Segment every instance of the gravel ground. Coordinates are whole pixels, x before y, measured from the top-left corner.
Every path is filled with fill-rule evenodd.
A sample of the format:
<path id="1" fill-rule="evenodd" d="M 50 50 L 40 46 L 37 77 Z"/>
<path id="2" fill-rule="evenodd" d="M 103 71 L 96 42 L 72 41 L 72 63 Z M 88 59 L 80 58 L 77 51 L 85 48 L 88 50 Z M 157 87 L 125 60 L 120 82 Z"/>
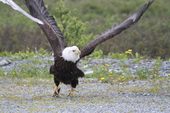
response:
<path id="1" fill-rule="evenodd" d="M 170 81 L 167 81 L 163 86 L 167 87 L 158 93 L 151 94 L 147 91 L 154 85 L 149 82 L 145 81 L 131 81 L 127 83 L 114 83 L 116 84 L 101 83 L 100 81 L 93 79 L 80 79 L 80 83 L 77 88 L 78 92 L 72 97 L 67 96 L 70 87 L 63 84 L 60 85 L 61 89 L 61 93 L 60 97 L 52 97 L 53 84 L 52 79 L 40 79 L 36 78 L 19 79 L 15 78 L 11 79 L 2 77 L 0 80 L 0 109 L 1 113 L 28 113 L 32 112 L 37 113 L 78 113 L 170 113 Z M 142 90 L 135 90 L 140 89 Z"/>
<path id="2" fill-rule="evenodd" d="M 68 91 L 71 87 L 61 84 L 61 96 L 56 98 L 52 97 L 53 89 L 53 82 L 52 78 L 49 79 L 28 78 L 27 79 L 19 78 L 0 77 L 0 113 L 48 113 L 83 113 L 170 113 L 170 81 L 169 79 L 162 81 L 131 81 L 124 83 L 115 83 L 111 84 L 107 83 L 102 83 L 95 79 L 83 78 L 85 79 L 80 79 L 80 83 L 77 88 L 78 92 L 72 97 L 68 97 Z M 118 72 L 121 71 L 120 65 L 122 65 L 122 60 L 112 59 L 107 58 L 105 59 L 96 59 L 84 61 L 80 62 L 79 66 L 81 67 L 86 74 L 93 73 L 92 67 L 104 64 L 110 64 L 110 69 Z M 128 68 L 131 73 L 135 73 L 137 69 L 145 68 L 152 69 L 155 63 L 155 60 L 142 60 L 136 63 L 132 59 L 128 59 L 123 62 Z M 20 65 L 25 64 L 33 62 L 29 60 L 11 60 L 7 57 L 0 57 L 0 69 L 7 71 L 14 69 Z M 170 61 L 163 61 L 160 68 L 160 76 L 169 76 L 170 72 Z M 43 63 L 37 67 L 42 67 L 49 68 L 49 64 L 48 62 L 52 60 L 52 57 L 38 57 Z"/>

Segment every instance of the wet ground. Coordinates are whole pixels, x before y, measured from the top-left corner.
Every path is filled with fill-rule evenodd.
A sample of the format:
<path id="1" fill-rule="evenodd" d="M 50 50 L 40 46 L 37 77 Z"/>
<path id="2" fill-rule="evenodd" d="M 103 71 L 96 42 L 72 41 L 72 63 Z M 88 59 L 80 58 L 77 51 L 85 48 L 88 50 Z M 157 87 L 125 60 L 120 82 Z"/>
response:
<path id="1" fill-rule="evenodd" d="M 166 80 L 163 84 L 162 82 L 158 83 L 161 87 L 157 92 L 150 92 L 155 88 L 155 84 L 148 81 L 130 81 L 126 83 L 117 83 L 113 84 L 105 83 L 101 83 L 100 81 L 93 79 L 89 79 L 85 78 L 80 80 L 80 83 L 77 88 L 78 92 L 72 97 L 68 97 L 68 91 L 70 87 L 62 84 L 60 85 L 61 89 L 61 93 L 60 97 L 55 97 L 57 98 L 52 97 L 53 89 L 53 82 L 52 78 L 47 79 L 29 78 L 25 79 L 0 77 L 0 109 L 1 113 L 170 113 L 170 81 Z"/>

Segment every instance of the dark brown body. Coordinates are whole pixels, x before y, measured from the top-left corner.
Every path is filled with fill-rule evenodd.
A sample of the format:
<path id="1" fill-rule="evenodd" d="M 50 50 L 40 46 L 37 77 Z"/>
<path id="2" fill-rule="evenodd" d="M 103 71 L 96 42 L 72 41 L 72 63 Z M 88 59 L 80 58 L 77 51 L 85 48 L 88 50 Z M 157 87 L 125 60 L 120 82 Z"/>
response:
<path id="1" fill-rule="evenodd" d="M 50 74 L 53 74 L 54 76 L 54 81 L 56 85 L 57 87 L 61 81 L 63 83 L 66 84 L 70 84 L 74 89 L 78 84 L 78 79 L 79 77 L 83 77 L 84 75 L 84 73 L 77 67 L 76 63 L 70 62 L 71 61 L 66 61 L 61 57 L 60 59 L 56 60 L 55 59 L 55 64 L 50 67 Z"/>

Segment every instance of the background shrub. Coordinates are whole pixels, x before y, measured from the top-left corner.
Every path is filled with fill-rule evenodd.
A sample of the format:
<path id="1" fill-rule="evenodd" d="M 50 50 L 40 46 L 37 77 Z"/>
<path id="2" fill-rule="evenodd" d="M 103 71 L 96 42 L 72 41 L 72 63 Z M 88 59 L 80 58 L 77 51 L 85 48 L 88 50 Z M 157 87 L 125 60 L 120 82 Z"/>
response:
<path id="1" fill-rule="evenodd" d="M 45 2 L 51 15 L 54 15 L 61 29 L 64 33 L 69 44 L 70 45 L 77 45 L 81 47 L 87 42 L 92 39 L 97 35 L 114 25 L 122 21 L 123 20 L 142 4 L 147 0 L 46 0 Z M 128 49 L 132 49 L 134 53 L 138 53 L 145 56 L 154 57 L 168 58 L 170 55 L 170 19 L 170 12 L 169 8 L 170 0 L 156 0 L 154 4 L 153 4 L 142 18 L 139 23 L 124 32 L 115 38 L 106 42 L 98 47 L 103 50 L 103 54 L 107 54 L 110 52 L 123 52 Z M 12 52 L 20 51 L 24 51 L 29 48 L 31 50 L 42 48 L 50 50 L 49 44 L 47 42 L 46 38 L 36 24 L 32 22 L 23 16 L 14 11 L 4 4 L 0 3 L 1 10 L 0 11 L 0 51 L 14 51 Z M 26 9 L 23 3 L 19 3 L 22 7 Z"/>

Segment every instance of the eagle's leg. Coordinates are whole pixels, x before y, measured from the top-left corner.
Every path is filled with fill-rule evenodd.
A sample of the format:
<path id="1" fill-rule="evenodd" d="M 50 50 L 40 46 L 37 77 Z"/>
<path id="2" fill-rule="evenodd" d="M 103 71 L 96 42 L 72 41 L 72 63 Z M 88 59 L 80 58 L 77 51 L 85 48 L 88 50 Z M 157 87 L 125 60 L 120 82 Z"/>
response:
<path id="1" fill-rule="evenodd" d="M 71 90 L 69 90 L 69 95 L 67 96 L 74 96 L 74 92 L 79 92 L 75 90 L 75 89 L 78 84 L 78 79 L 76 79 L 72 81 L 71 84 Z"/>
<path id="2" fill-rule="evenodd" d="M 60 82 L 57 80 L 56 79 L 54 76 L 54 81 L 55 85 L 54 90 L 53 97 L 55 97 L 59 96 L 60 89 L 59 86 Z"/>

